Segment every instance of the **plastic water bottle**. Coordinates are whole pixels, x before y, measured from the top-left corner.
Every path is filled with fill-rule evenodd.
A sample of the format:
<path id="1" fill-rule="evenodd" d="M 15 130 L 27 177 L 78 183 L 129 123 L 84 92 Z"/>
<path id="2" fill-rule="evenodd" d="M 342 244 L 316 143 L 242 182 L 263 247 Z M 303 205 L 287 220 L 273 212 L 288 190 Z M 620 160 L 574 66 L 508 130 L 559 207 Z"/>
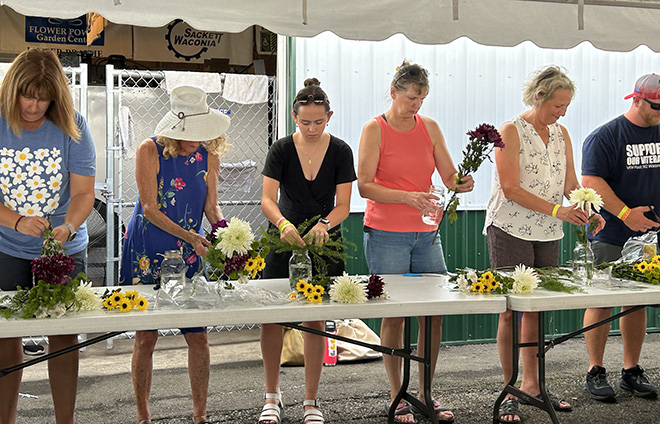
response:
<path id="1" fill-rule="evenodd" d="M 164 253 L 164 258 L 161 264 L 161 271 L 160 275 L 161 283 L 161 288 L 174 299 L 184 292 L 186 284 L 186 272 L 187 268 L 179 250 L 169 250 Z"/>
<path id="2" fill-rule="evenodd" d="M 325 366 L 335 366 L 337 363 L 337 350 L 336 339 L 329 337 L 325 337 L 325 345 L 326 347 L 324 355 L 323 364 Z M 331 334 L 336 335 L 336 326 L 335 322 L 331 320 L 327 320 L 325 323 L 325 332 Z"/>
<path id="3" fill-rule="evenodd" d="M 295 290 L 297 283 L 300 279 L 310 283 L 312 276 L 312 263 L 307 251 L 305 250 L 294 250 L 289 261 L 289 280 L 292 290 Z"/>
<path id="4" fill-rule="evenodd" d="M 440 209 L 434 210 L 431 214 L 422 214 L 422 220 L 425 224 L 430 225 L 436 225 L 440 223 L 444 207 L 445 191 L 443 187 L 435 185 L 431 185 L 428 193 L 435 195 L 439 200 L 430 200 Z"/>

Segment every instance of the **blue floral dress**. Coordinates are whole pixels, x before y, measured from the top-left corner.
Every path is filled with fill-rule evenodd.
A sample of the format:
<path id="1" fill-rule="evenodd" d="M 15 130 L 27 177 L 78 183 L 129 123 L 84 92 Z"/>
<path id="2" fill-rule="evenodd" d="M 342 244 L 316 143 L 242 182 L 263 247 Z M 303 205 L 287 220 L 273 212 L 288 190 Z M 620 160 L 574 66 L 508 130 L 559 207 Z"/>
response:
<path id="1" fill-rule="evenodd" d="M 206 180 L 208 169 L 207 164 L 208 152 L 201 146 L 188 156 L 180 155 L 166 159 L 163 155 L 163 147 L 152 138 L 158 149 L 160 170 L 157 176 L 158 185 L 157 200 L 160 211 L 184 229 L 200 232 L 202 228 L 202 221 L 207 189 Z M 138 196 L 138 202 L 127 228 L 123 242 L 123 251 L 119 285 L 144 284 L 155 284 L 160 282 L 160 265 L 163 258 L 162 254 L 167 250 L 182 250 L 184 260 L 188 267 L 187 276 L 190 277 L 199 270 L 201 261 L 190 244 L 161 229 L 146 219 Z"/>

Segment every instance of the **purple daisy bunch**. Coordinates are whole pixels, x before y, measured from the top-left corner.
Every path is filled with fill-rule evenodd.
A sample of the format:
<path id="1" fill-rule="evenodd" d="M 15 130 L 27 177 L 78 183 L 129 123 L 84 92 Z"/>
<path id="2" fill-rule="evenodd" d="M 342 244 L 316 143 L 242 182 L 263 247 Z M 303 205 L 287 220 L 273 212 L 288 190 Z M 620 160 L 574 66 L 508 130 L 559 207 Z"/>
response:
<path id="1" fill-rule="evenodd" d="M 243 270 L 250 256 L 249 252 L 244 254 L 235 254 L 231 257 L 226 258 L 225 263 L 224 273 L 229 274 L 234 271 L 239 272 Z"/>
<path id="2" fill-rule="evenodd" d="M 210 240 L 214 244 L 217 239 L 215 235 L 218 228 L 225 228 L 228 226 L 228 222 L 224 219 L 223 219 L 211 224 L 211 230 L 208 236 L 209 242 Z"/>
<path id="3" fill-rule="evenodd" d="M 69 282 L 69 274 L 75 268 L 74 263 L 74 258 L 61 252 L 50 255 L 43 255 L 35 259 L 31 263 L 31 268 L 36 280 L 42 280 L 50 284 L 65 284 Z"/>

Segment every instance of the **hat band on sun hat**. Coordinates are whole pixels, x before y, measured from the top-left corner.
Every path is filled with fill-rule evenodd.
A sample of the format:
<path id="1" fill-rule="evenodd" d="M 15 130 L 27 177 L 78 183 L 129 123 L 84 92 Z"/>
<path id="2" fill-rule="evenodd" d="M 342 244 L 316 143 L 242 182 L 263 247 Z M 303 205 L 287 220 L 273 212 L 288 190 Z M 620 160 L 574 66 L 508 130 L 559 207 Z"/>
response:
<path id="1" fill-rule="evenodd" d="M 210 108 L 207 107 L 207 110 L 204 112 L 189 114 L 186 115 L 185 112 L 181 111 L 177 113 L 173 111 L 170 112 L 175 115 L 179 120 L 178 122 L 174 124 L 171 128 L 171 130 L 174 130 L 177 126 L 182 125 L 181 130 L 182 132 L 185 131 L 185 119 L 188 117 L 192 117 L 197 116 L 206 115 L 210 113 Z"/>

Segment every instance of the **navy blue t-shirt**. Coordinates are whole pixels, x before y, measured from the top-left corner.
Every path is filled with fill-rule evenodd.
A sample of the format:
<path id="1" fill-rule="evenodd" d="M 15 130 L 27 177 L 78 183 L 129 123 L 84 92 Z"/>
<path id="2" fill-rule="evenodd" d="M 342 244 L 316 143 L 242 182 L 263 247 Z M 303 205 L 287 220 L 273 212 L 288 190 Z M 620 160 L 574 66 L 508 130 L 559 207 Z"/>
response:
<path id="1" fill-rule="evenodd" d="M 655 206 L 656 211 L 660 211 L 660 126 L 640 127 L 630 122 L 625 116 L 621 115 L 593 131 L 585 140 L 583 147 L 582 174 L 595 176 L 603 178 L 617 196 L 630 208 L 641 206 Z M 589 239 L 594 239 L 622 247 L 630 237 L 642 234 L 631 230 L 619 219 L 604 209 L 601 209 L 601 214 L 606 221 L 606 227 L 595 236 L 589 235 Z"/>

